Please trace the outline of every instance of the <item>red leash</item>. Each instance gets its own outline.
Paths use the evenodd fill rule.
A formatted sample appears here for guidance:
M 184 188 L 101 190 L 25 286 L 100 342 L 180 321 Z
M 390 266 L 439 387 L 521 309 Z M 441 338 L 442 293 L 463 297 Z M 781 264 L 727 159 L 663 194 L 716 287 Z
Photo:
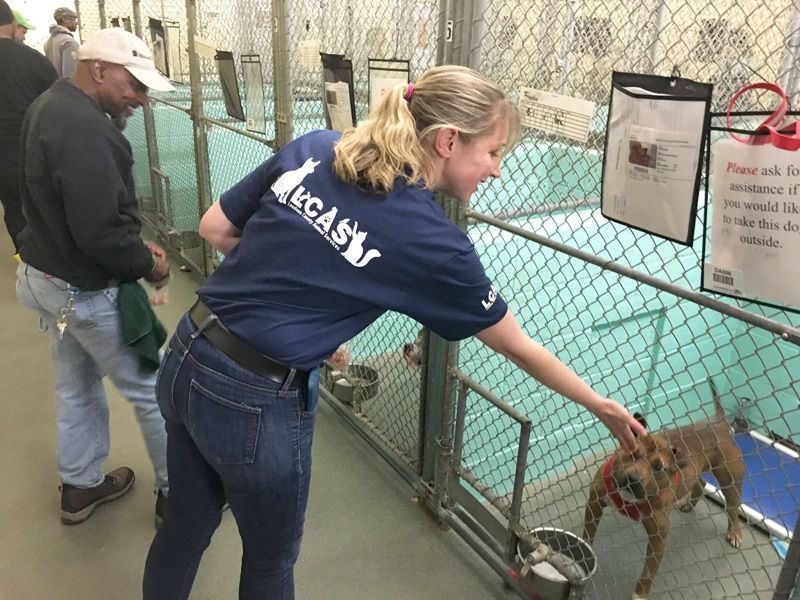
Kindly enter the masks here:
M 764 82 L 747 85 L 736 92 L 728 104 L 726 115 L 726 126 L 731 129 L 731 111 L 736 101 L 745 93 L 752 90 L 765 90 L 777 94 L 780 98 L 780 103 L 770 116 L 756 129 L 756 134 L 767 132 L 767 135 L 751 135 L 747 138 L 742 137 L 730 131 L 731 137 L 740 142 L 752 145 L 762 145 L 768 143 L 778 148 L 790 151 L 800 150 L 800 122 L 796 121 L 780 127 L 788 111 L 788 101 L 784 91 L 778 84 Z

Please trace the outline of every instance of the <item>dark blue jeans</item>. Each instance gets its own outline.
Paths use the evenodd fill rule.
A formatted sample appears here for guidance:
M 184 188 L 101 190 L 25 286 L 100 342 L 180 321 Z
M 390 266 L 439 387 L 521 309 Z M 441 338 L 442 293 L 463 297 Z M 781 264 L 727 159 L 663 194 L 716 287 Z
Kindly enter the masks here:
M 183 316 L 164 356 L 156 386 L 159 405 L 165 418 L 168 436 L 167 455 L 170 486 L 167 515 L 152 544 L 146 562 L 143 586 L 145 600 L 175 600 L 188 598 L 202 554 L 221 520 L 221 509 L 227 500 L 238 527 L 243 546 L 239 593 L 240 599 L 290 600 L 294 598 L 293 566 L 298 558 L 309 489 L 312 435 L 316 411 L 318 372 L 280 384 L 249 371 L 225 356 L 202 336 L 187 315 Z

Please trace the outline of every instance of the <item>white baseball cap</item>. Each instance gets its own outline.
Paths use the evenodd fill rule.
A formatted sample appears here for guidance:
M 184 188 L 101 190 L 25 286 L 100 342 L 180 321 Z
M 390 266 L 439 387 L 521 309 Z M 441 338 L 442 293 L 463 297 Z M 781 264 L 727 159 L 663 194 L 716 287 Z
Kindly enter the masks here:
M 139 81 L 147 87 L 157 91 L 175 91 L 173 85 L 158 72 L 153 61 L 152 54 L 145 42 L 135 35 L 120 28 L 114 28 L 102 29 L 90 36 L 78 51 L 78 60 L 99 60 L 123 66 Z

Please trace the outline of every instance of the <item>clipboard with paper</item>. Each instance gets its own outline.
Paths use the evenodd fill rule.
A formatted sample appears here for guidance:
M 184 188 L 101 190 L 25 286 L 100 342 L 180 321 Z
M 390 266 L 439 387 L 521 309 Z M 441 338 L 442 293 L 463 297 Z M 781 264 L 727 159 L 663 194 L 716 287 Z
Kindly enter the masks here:
M 680 78 L 613 72 L 602 177 L 601 212 L 608 219 L 687 246 L 693 242 L 704 149 L 708 137 L 709 112 L 713 85 Z

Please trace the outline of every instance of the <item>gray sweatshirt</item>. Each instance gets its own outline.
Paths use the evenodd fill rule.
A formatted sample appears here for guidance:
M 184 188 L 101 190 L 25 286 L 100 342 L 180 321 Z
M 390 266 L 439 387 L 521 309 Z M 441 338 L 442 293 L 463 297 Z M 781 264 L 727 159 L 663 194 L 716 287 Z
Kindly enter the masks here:
M 67 28 L 60 25 L 50 25 L 50 37 L 46 42 L 44 46 L 44 53 L 54 66 L 59 77 L 66 78 L 70 77 L 74 74 L 77 64 L 77 52 L 79 45 L 71 33 Z

